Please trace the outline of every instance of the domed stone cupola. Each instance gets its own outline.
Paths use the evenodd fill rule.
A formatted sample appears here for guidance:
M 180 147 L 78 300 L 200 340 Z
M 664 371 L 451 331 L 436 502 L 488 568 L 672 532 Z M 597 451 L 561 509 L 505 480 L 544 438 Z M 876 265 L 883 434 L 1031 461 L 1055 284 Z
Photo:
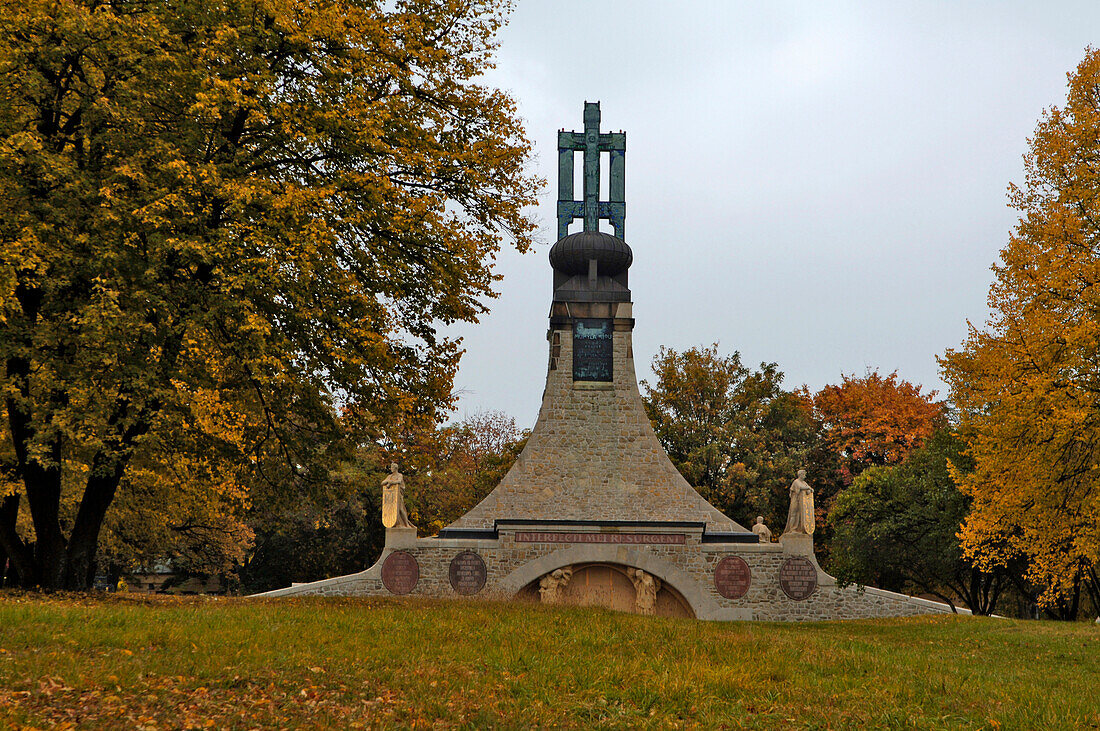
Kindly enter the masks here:
M 631 249 L 623 240 L 609 234 L 597 231 L 583 231 L 563 237 L 552 247 L 549 255 L 550 263 L 554 271 L 554 300 L 559 301 L 629 301 L 628 270 L 633 260 Z
M 633 261 L 631 249 L 625 242 L 609 234 L 601 232 L 581 231 L 559 240 L 550 250 L 550 264 L 557 271 L 569 275 L 588 274 L 591 268 L 589 264 L 593 261 L 598 262 L 598 274 L 606 276 L 615 276 L 627 270 Z

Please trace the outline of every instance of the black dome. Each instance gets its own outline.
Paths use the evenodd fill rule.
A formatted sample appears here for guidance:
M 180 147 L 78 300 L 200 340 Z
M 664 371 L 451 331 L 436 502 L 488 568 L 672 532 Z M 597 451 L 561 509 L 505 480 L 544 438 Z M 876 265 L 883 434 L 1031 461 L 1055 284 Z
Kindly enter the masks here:
M 587 275 L 590 259 L 596 259 L 598 272 L 600 276 L 614 276 L 628 269 L 632 263 L 632 253 L 630 247 L 622 240 L 607 233 L 591 231 L 583 231 L 563 237 L 550 249 L 549 260 L 554 270 L 569 275 Z

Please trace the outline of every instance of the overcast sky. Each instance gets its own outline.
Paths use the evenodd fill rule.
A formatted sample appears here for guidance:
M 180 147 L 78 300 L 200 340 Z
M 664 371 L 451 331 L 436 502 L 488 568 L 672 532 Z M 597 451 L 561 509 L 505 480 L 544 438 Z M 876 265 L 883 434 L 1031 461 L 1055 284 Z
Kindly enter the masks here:
M 497 66 L 489 81 L 513 94 L 536 151 L 538 172 L 549 182 L 538 210 L 541 244 L 527 256 L 504 250 L 498 262 L 500 296 L 479 324 L 455 328 L 466 350 L 456 384 L 461 396 L 455 419 L 483 410 L 504 410 L 526 429 L 533 426 L 541 399 L 547 359 L 545 335 L 552 291 L 548 252 L 555 239 L 556 130 L 581 128 L 584 101 L 601 101 L 604 130 L 626 130 L 627 240 L 635 254 L 630 276 L 635 318 L 634 353 L 639 379 L 650 377 L 649 363 L 660 345 L 681 349 L 718 342 L 724 352 L 739 350 L 745 363 L 777 362 L 790 389 L 805 384 L 814 389 L 875 367 L 945 394 L 935 358 L 964 339 L 967 320 L 983 324 L 992 265 L 1017 216 L 1005 205 L 1008 182 L 1022 182 L 1022 154 L 1043 108 L 1064 102 L 1067 76 L 1100 32 L 1100 2 L 791 3 L 521 0 L 501 38 Z

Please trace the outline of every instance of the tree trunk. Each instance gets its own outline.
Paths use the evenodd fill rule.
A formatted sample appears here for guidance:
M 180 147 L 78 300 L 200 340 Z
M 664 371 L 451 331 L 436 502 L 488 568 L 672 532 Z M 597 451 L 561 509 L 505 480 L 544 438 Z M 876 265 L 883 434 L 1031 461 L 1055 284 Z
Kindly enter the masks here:
M 984 597 L 985 614 L 992 615 L 995 611 L 1003 589 L 1005 584 L 1005 578 L 1001 571 L 995 570 L 988 584 Z
M 1087 566 L 1086 577 L 1086 589 L 1091 600 L 1094 610 L 1100 613 L 1100 578 L 1094 565 Z
M 61 488 L 60 483 L 60 470 L 56 468 L 42 469 L 36 464 L 33 468 L 28 470 L 25 482 L 29 504 L 36 535 L 34 558 L 36 583 L 44 589 L 49 590 L 64 588 L 63 582 L 66 542 L 60 528 L 59 513 Z
M 997 573 L 988 573 L 971 566 L 967 594 L 967 604 L 975 615 L 991 615 L 995 608 L 1000 592 L 1001 576 Z
M 94 582 L 97 542 L 106 513 L 114 497 L 132 451 L 134 440 L 148 430 L 148 419 L 139 419 L 124 428 L 130 401 L 120 398 L 109 425 L 119 429 L 111 443 L 112 449 L 99 451 L 93 458 L 85 489 L 69 540 L 65 539 L 60 526 L 62 444 L 58 436 L 50 440 L 46 457 L 32 456 L 28 450 L 35 437 L 35 428 L 24 404 L 27 397 L 25 386 L 29 365 L 25 359 L 10 358 L 7 363 L 8 374 L 22 380 L 22 395 L 6 399 L 12 441 L 16 455 L 16 473 L 22 476 L 36 534 L 32 565 L 29 571 L 20 568 L 23 585 L 35 585 L 45 590 L 87 590 Z
M 23 468 L 25 486 L 36 536 L 34 551 L 34 570 L 31 577 L 36 584 L 47 590 L 63 588 L 62 582 L 66 543 L 60 527 L 59 514 L 61 491 L 60 448 L 56 442 L 49 451 L 54 464 L 46 467 L 36 460 L 27 462 Z
M 0 503 L 0 587 L 16 584 L 16 576 L 22 583 L 22 577 L 32 572 L 32 557 L 26 546 L 19 537 L 16 528 L 20 498 L 19 493 L 5 497 Z
M 46 589 L 61 588 L 65 553 L 65 540 L 60 528 L 59 515 L 61 492 L 61 442 L 56 437 L 48 441 L 46 457 L 30 456 L 29 447 L 34 441 L 35 431 L 29 414 L 22 402 L 25 397 L 25 380 L 29 365 L 25 360 L 14 358 L 8 360 L 8 375 L 23 378 L 21 398 L 8 397 L 7 404 L 10 432 L 17 462 L 17 472 L 21 475 L 35 529 L 34 570 L 31 576 L 23 576 L 25 585 L 29 580 Z
M 100 452 L 95 456 L 84 493 L 68 545 L 64 578 L 65 588 L 76 590 L 86 590 L 92 586 L 95 576 L 98 539 L 106 513 L 113 499 L 124 470 L 124 460 L 120 457 L 109 457 Z

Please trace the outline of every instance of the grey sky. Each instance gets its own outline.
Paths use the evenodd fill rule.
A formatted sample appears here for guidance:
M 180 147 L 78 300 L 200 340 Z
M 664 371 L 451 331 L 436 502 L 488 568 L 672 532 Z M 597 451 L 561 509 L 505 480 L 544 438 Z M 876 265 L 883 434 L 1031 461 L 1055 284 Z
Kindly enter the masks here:
M 456 384 L 461 394 L 457 418 L 482 409 L 505 410 L 524 428 L 534 425 L 544 383 L 551 272 L 546 257 L 555 237 L 556 130 L 582 128 L 583 101 L 601 101 L 604 129 L 627 131 L 627 240 L 635 253 L 630 279 L 635 309 L 634 356 L 640 379 L 649 376 L 649 363 L 660 344 L 679 349 L 718 341 L 724 351 L 739 350 L 745 363 L 778 362 L 789 386 L 819 387 L 873 367 L 944 392 L 934 357 L 965 337 L 966 321 L 984 322 L 991 266 L 1016 218 L 1006 206 L 1006 185 L 1022 179 L 1021 157 L 1043 107 L 1064 102 L 1066 78 L 1100 28 L 1100 3 L 895 3 L 577 2 L 520 0 L 502 41 L 491 82 L 513 93 L 537 151 L 539 173 L 549 181 L 538 211 L 542 242 L 532 254 L 501 253 L 499 296 L 481 323 L 454 329 L 467 349 Z

